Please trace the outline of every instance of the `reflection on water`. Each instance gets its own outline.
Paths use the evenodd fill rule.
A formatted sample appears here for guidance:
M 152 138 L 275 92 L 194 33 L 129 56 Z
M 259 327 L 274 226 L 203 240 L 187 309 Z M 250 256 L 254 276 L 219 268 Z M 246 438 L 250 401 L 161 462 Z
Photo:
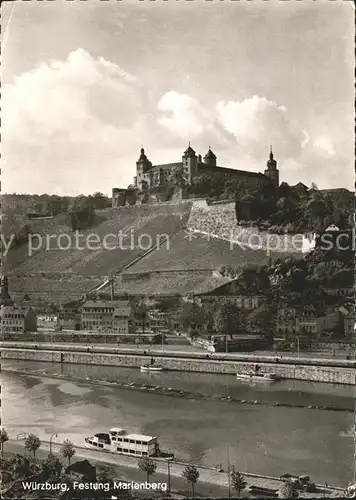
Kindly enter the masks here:
M 88 383 L 77 383 L 51 379 L 44 377 L 37 379 L 24 375 L 4 371 L 1 375 L 3 394 L 3 424 L 12 435 L 25 431 L 32 431 L 47 439 L 51 433 L 58 432 L 60 440 L 68 438 L 78 444 L 83 444 L 84 437 L 100 430 L 104 431 L 114 426 L 122 427 L 132 431 L 158 436 L 162 448 L 171 451 L 183 459 L 211 465 L 221 463 L 226 468 L 228 444 L 231 460 L 237 470 L 277 475 L 287 472 L 311 475 L 316 481 L 347 485 L 352 475 L 353 441 L 342 437 L 352 426 L 352 414 L 341 412 L 315 411 L 306 409 L 243 405 L 204 400 L 190 400 L 111 387 L 92 386 Z M 156 384 L 210 394 L 224 394 L 227 389 L 230 395 L 244 399 L 260 399 L 286 402 L 293 401 L 344 406 L 352 404 L 352 388 L 325 384 L 312 384 L 301 382 L 285 382 L 278 386 L 252 387 L 240 384 L 234 377 L 205 374 L 187 374 L 167 372 L 154 377 Z M 131 369 L 70 365 L 63 365 L 63 372 L 77 376 L 147 382 L 147 375 Z M 25 362 L 11 363 L 12 367 L 51 370 L 58 373 L 58 365 Z M 3 368 L 11 364 L 4 361 Z

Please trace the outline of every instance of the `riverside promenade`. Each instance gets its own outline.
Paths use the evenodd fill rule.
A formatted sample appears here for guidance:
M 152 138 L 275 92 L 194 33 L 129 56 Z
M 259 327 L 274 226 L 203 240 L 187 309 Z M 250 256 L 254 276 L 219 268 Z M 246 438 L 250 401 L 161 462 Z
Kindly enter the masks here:
M 128 481 L 143 481 L 145 477 L 138 467 L 139 458 L 94 450 L 79 446 L 75 446 L 76 453 L 71 462 L 75 462 L 86 459 L 99 468 L 108 467 L 113 473 L 117 480 Z M 200 474 L 196 489 L 198 494 L 228 497 L 229 481 L 227 471 L 219 471 L 217 467 L 196 465 Z M 169 460 L 158 457 L 155 461 L 157 465 L 156 473 L 151 480 L 157 482 L 167 482 L 172 492 L 189 492 L 189 487 L 182 478 L 182 473 L 187 464 L 176 460 Z M 250 487 L 267 488 L 278 491 L 284 482 L 279 478 L 249 473 L 241 471 L 247 483 L 246 489 L 242 496 L 246 498 L 253 498 L 256 496 L 248 492 Z M 332 486 L 317 485 L 318 493 L 312 493 L 300 492 L 300 497 L 305 498 L 326 497 L 333 498 L 342 497 L 344 489 Z M 18 434 L 17 439 L 10 439 L 5 446 L 7 452 L 22 454 L 25 452 L 24 446 L 25 434 Z M 62 442 L 52 441 L 51 446 L 49 441 L 41 441 L 41 446 L 37 453 L 38 458 L 44 458 L 49 454 L 50 448 L 53 454 L 58 455 Z

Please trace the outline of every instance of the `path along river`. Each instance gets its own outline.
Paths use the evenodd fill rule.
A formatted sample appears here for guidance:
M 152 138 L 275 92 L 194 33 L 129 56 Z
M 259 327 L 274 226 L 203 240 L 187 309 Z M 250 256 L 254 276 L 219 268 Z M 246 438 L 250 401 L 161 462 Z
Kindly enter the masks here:
M 330 405 L 345 408 L 353 408 L 354 387 L 296 381 L 287 381 L 265 386 L 251 386 L 231 376 L 175 372 L 165 372 L 158 374 L 144 374 L 134 369 L 77 365 L 63 365 L 62 370 L 59 364 L 4 360 L 2 364 L 2 372 L 0 376 L 2 396 L 2 422 L 12 437 L 21 432 L 33 432 L 47 440 L 52 433 L 57 432 L 61 441 L 67 438 L 82 446 L 84 437 L 117 426 L 131 431 L 158 436 L 161 448 L 174 452 L 177 457 L 207 465 L 222 464 L 226 469 L 228 453 L 237 470 L 277 476 L 287 472 L 310 475 L 316 482 L 344 486 L 348 484 L 353 474 L 353 442 L 351 433 L 353 413 L 305 409 L 247 405 L 205 400 L 186 399 L 113 387 L 102 387 L 89 383 L 51 379 L 49 374 L 56 374 L 101 380 L 114 380 L 146 383 L 209 394 L 284 403 Z M 43 371 L 41 377 L 31 377 L 30 371 Z M 27 375 L 12 370 L 29 371 Z

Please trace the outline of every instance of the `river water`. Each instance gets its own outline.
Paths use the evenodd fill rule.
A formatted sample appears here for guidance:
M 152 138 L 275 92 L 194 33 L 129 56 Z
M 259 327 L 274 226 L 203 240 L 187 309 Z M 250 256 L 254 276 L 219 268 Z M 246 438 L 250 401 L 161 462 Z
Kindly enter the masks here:
M 51 379 L 50 374 L 72 375 L 77 377 L 147 383 L 206 394 L 230 396 L 242 399 L 287 403 L 329 405 L 345 408 L 353 408 L 354 387 L 295 381 L 284 381 L 273 385 L 251 386 L 229 375 L 201 374 L 174 372 L 165 372 L 158 374 L 144 374 L 135 369 L 78 365 L 63 365 L 46 363 L 5 360 L 2 364 L 1 382 L 2 396 L 2 423 L 12 436 L 22 432 L 34 432 L 45 440 L 56 431 L 61 441 L 67 438 L 82 446 L 84 437 L 116 426 L 135 432 L 158 436 L 161 448 L 174 452 L 177 457 L 206 465 L 222 464 L 226 469 L 228 453 L 237 470 L 278 476 L 286 472 L 309 475 L 318 482 L 344 486 L 348 484 L 353 475 L 353 442 L 350 432 L 353 421 L 352 413 L 292 408 L 244 405 L 218 401 L 183 399 L 167 395 L 140 392 L 116 387 L 101 387 L 90 384 Z M 9 371 L 13 369 L 46 371 L 40 378 Z

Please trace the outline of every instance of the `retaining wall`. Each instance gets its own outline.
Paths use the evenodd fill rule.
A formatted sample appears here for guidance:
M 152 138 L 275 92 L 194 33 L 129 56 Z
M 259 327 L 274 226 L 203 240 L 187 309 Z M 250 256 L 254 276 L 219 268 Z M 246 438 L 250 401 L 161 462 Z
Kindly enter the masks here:
M 143 357 L 129 354 L 108 354 L 77 352 L 65 352 L 46 350 L 37 351 L 33 349 L 8 349 L 1 347 L 1 359 L 10 359 L 49 362 L 94 365 L 109 366 L 138 367 L 143 364 Z M 318 366 L 295 364 L 291 363 L 280 365 L 276 363 L 263 363 L 259 363 L 262 370 L 268 373 L 273 372 L 287 379 L 301 380 L 350 385 L 356 385 L 355 369 L 347 367 Z M 169 357 L 159 357 L 159 365 L 167 370 L 223 374 L 234 374 L 239 371 L 250 370 L 256 362 L 188 359 Z M 151 356 L 146 356 L 148 361 Z

